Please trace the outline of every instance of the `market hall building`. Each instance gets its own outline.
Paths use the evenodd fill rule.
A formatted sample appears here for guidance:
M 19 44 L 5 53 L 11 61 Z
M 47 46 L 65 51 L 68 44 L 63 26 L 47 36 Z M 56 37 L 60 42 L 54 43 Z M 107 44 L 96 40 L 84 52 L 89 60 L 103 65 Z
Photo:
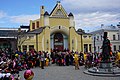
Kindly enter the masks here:
M 18 39 L 18 46 L 22 51 L 25 50 L 29 51 L 29 50 L 34 48 L 37 51 L 46 51 L 50 52 L 51 50 L 58 49 L 59 51 L 63 51 L 65 49 L 69 49 L 70 51 L 74 50 L 75 51 L 85 51 L 87 52 L 92 50 L 92 39 L 91 34 L 87 34 L 83 31 L 84 32 L 79 32 L 83 30 L 79 30 L 77 31 L 76 32 L 75 27 L 74 17 L 72 13 L 67 14 L 67 13 L 59 1 L 58 1 L 53 10 L 49 13 L 46 11 L 45 10 L 44 6 L 41 6 L 40 12 L 40 18 L 35 20 L 30 20 L 30 30 L 26 33 L 20 35 Z
M 18 32 L 18 28 L 0 28 L 0 49 L 4 50 L 9 49 L 10 50 L 14 50 L 14 52 L 17 48 Z M 21 30 L 21 32 L 27 32 L 29 30 L 29 26 L 20 26 Z
M 5 50 L 7 49 L 12 50 L 16 50 L 17 48 L 17 39 L 18 29 L 16 28 L 0 28 L 0 49 Z

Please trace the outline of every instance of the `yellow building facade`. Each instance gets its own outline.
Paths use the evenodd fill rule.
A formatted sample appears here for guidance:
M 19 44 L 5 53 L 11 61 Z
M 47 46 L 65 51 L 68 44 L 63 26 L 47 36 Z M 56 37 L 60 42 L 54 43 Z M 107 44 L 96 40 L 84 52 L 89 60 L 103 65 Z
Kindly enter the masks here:
M 75 51 L 85 51 L 84 49 L 88 50 L 86 51 L 91 51 L 92 39 L 91 34 L 81 33 L 80 33 L 75 30 L 75 26 L 74 17 L 72 13 L 67 14 L 67 13 L 59 1 L 56 5 L 50 14 L 46 11 L 45 10 L 44 6 L 41 6 L 40 12 L 40 18 L 35 20 L 30 20 L 30 30 L 28 32 L 24 33 L 20 33 L 21 36 L 18 39 L 18 46 L 22 51 L 25 50 L 29 51 L 29 50 L 33 48 L 37 51 L 47 51 L 49 52 L 54 49 L 60 49 L 58 50 L 63 51 L 65 49 L 69 49 L 70 51 L 74 50 Z M 89 38 L 87 38 L 83 36 L 87 36 Z M 86 49 L 85 47 L 86 44 Z

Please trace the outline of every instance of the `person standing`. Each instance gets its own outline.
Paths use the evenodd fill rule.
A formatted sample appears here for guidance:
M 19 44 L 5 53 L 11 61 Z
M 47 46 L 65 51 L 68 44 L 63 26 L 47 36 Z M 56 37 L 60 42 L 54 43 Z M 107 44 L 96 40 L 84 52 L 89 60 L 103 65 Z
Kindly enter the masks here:
M 116 62 L 118 67 L 120 67 L 120 51 L 118 51 L 116 57 Z
M 69 66 L 70 60 L 69 62 L 70 58 L 68 51 L 66 54 L 66 66 Z
M 44 63 L 45 59 L 44 54 L 45 53 L 41 52 L 41 59 L 40 57 L 41 63 L 41 68 L 44 69 Z
M 79 69 L 79 57 L 77 53 L 75 53 L 74 56 L 75 68 L 75 70 Z

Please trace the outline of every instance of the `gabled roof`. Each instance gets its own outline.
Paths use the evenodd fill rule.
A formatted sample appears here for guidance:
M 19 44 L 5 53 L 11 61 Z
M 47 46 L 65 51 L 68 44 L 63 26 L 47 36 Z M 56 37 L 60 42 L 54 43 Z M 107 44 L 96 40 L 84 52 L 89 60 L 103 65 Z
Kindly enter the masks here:
M 118 32 L 120 30 L 116 29 L 101 29 L 93 31 L 90 33 L 93 34 L 105 32 L 107 31 L 112 32 Z
M 26 26 L 22 25 L 22 26 L 19 27 L 22 28 L 28 28 L 29 30 L 30 26 Z
M 68 16 L 72 16 L 74 15 L 70 12 Z
M 43 30 L 45 27 L 41 27 L 32 31 L 29 31 L 28 34 L 40 34 Z
M 51 12 L 50 14 L 51 16 L 53 12 L 56 8 L 58 4 L 57 3 Z
M 18 30 L 0 30 L 0 37 L 17 37 L 18 33 Z
M 56 14 L 59 10 L 63 15 L 61 16 L 66 17 L 68 17 L 67 13 L 63 7 L 60 3 L 60 1 L 58 2 L 57 3 L 53 9 L 50 14 L 51 17 L 58 17 L 56 16 L 60 17 L 58 16 L 60 15 Z
M 44 14 L 44 16 L 48 15 L 49 17 L 49 13 L 46 11 Z

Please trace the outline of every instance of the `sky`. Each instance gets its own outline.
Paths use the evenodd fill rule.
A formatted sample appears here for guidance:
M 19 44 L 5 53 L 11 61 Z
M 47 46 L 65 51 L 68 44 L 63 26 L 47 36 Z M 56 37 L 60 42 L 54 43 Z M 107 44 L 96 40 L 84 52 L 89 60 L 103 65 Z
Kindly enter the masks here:
M 112 24 L 116 26 L 120 21 L 120 0 L 59 0 L 64 8 L 67 12 L 68 13 L 72 12 L 74 16 L 75 22 L 75 26 L 76 30 L 80 28 L 85 30 L 86 31 L 93 31 L 98 29 L 102 29 L 101 24 L 104 24 L 103 28 L 104 27 L 109 26 Z M 55 6 L 58 0 L 1 0 L 0 5 L 0 28 L 17 28 L 21 25 L 29 25 L 30 22 L 28 21 L 38 19 L 40 14 L 40 6 L 44 5 L 45 6 L 45 10 L 49 12 L 50 13 Z

